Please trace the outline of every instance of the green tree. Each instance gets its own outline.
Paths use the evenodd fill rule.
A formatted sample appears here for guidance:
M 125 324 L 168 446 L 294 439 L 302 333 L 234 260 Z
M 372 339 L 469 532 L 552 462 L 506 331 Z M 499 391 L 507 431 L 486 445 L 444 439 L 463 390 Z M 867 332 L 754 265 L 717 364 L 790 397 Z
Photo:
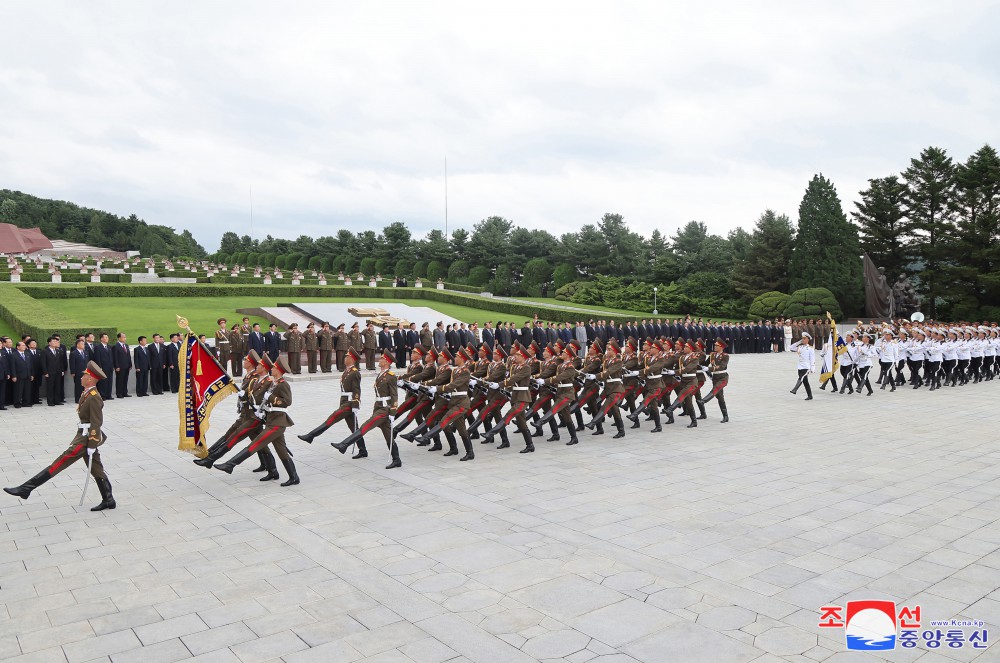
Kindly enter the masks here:
M 787 216 L 768 209 L 758 218 L 750 240 L 745 259 L 736 262 L 733 275 L 733 285 L 737 293 L 748 299 L 756 297 L 764 292 L 773 291 L 787 292 L 789 288 L 789 264 L 791 259 L 795 234 L 793 226 Z
M 544 258 L 534 258 L 527 263 L 524 268 L 522 280 L 522 286 L 531 296 L 539 296 L 543 286 L 549 283 L 552 277 L 553 270 L 549 261 Z
M 452 253 L 448 242 L 441 230 L 436 229 L 429 231 L 424 240 L 419 243 L 416 248 L 419 256 L 424 260 L 429 261 L 437 260 L 443 262 L 449 262 L 452 258 Z
M 463 284 L 465 283 L 465 279 L 469 273 L 469 265 L 468 261 L 462 260 L 457 260 L 451 264 L 448 270 L 447 281 L 454 283 Z
M 569 283 L 576 281 L 577 277 L 577 273 L 576 269 L 572 264 L 566 263 L 560 263 L 553 271 L 552 278 L 553 282 L 553 286 L 556 290 Z
M 427 279 L 433 282 L 437 282 L 439 279 L 443 279 L 446 275 L 446 269 L 442 262 L 434 260 L 427 265 Z
M 359 271 L 367 275 L 374 275 L 376 270 L 376 264 L 377 260 L 373 257 L 367 257 L 362 259 L 360 263 Z
M 483 287 L 489 283 L 491 276 L 489 268 L 483 265 L 479 265 L 470 269 L 467 281 L 468 285 Z
M 857 211 L 851 213 L 854 223 L 858 226 L 860 245 L 878 267 L 884 267 L 890 282 L 902 274 L 908 262 L 906 251 L 904 229 L 904 207 L 907 187 L 896 175 L 868 180 L 869 187 L 859 193 L 861 200 L 855 203 Z
M 818 173 L 811 180 L 800 204 L 798 227 L 789 268 L 790 287 L 796 290 L 807 288 L 827 288 L 833 292 L 842 308 L 852 314 L 860 312 L 863 301 L 863 277 L 857 228 L 848 222 L 833 183 Z
M 395 260 L 404 257 L 410 257 L 412 253 L 411 233 L 403 222 L 394 222 L 383 228 L 376 251 L 376 257 L 386 259 L 392 258 Z
M 469 238 L 469 232 L 464 229 L 460 228 L 453 231 L 451 235 L 450 246 L 452 256 L 457 260 L 465 259 L 466 255 Z
M 953 240 L 955 215 L 955 166 L 950 158 L 942 148 L 930 147 L 922 151 L 919 159 L 912 159 L 910 166 L 902 175 L 908 187 L 904 200 L 905 222 L 903 228 L 910 239 L 909 252 L 915 262 L 912 271 L 918 279 L 916 287 L 924 297 L 922 308 L 931 317 L 937 317 L 938 298 L 953 293 L 955 289 L 949 288 L 950 280 L 943 272 L 954 250 Z
M 413 274 L 414 278 L 425 278 L 427 274 L 427 268 L 428 264 L 426 260 L 419 260 L 414 263 L 413 270 Z
M 347 274 L 349 273 L 352 274 L 358 272 L 358 262 L 353 255 L 345 255 L 341 257 L 343 261 L 341 269 Z M 364 273 L 368 274 L 367 272 Z
M 497 266 L 491 288 L 491 292 L 497 295 L 506 296 L 512 294 L 514 284 L 512 271 L 509 265 L 504 263 Z
M 380 258 L 376 260 L 375 267 L 375 272 L 382 275 L 387 276 L 389 268 L 389 260 L 386 258 Z M 370 274 L 366 272 L 366 276 Z
M 606 253 L 606 269 L 602 273 L 618 276 L 635 275 L 637 258 L 643 251 L 643 240 L 639 235 L 631 231 L 620 214 L 605 213 L 598 225 L 598 229 L 603 237 Z
M 238 252 L 241 249 L 239 236 L 234 232 L 229 231 L 222 234 L 219 250 L 220 253 L 231 254 Z
M 473 264 L 482 265 L 495 269 L 505 257 L 509 248 L 509 239 L 513 224 L 502 217 L 496 216 L 490 216 L 474 225 L 472 234 L 469 239 L 467 247 L 468 260 Z
M 409 279 L 413 268 L 413 264 L 409 259 L 402 258 L 396 262 L 394 269 L 395 276 Z
M 955 200 L 958 220 L 951 272 L 955 290 L 955 300 L 950 318 L 955 319 L 995 318 L 981 310 L 985 307 L 1000 304 L 1000 158 L 994 148 L 985 144 L 963 164 L 958 165 L 956 172 L 956 191 Z

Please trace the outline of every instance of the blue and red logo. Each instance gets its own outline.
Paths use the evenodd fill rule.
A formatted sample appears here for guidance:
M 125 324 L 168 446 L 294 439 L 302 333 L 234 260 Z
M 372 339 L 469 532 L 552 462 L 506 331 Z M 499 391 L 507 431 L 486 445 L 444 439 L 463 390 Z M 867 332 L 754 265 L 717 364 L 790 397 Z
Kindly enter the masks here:
M 896 645 L 897 628 L 895 602 L 891 601 L 877 600 L 863 600 L 859 601 L 848 601 L 846 605 L 845 633 L 848 650 L 870 651 L 893 650 Z

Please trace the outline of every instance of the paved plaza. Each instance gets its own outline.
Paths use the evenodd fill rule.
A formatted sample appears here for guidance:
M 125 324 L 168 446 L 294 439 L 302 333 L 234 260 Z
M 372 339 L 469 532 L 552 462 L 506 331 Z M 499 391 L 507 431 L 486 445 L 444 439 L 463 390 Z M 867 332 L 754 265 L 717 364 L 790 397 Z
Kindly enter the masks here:
M 257 481 L 254 458 L 229 475 L 193 465 L 192 456 L 177 451 L 177 400 L 169 396 L 115 400 L 105 405 L 107 444 L 101 449 L 119 506 L 115 511 L 89 512 L 101 498 L 91 484 L 85 507 L 77 507 L 85 470 L 78 464 L 39 489 L 26 503 L 0 493 L 0 659 L 8 662 L 165 661 L 433 663 L 563 661 L 570 663 L 797 661 L 1000 661 L 1000 649 L 920 645 L 881 654 L 846 652 L 843 629 L 819 629 L 820 607 L 858 599 L 885 599 L 922 607 L 922 621 L 966 618 L 986 621 L 990 640 L 1000 637 L 1000 456 L 998 448 L 1000 381 L 932 392 L 906 388 L 869 397 L 816 393 L 811 403 L 787 393 L 795 379 L 793 355 L 733 356 L 728 401 L 732 422 L 721 426 L 717 404 L 708 404 L 709 419 L 690 431 L 682 418 L 659 434 L 630 430 L 623 441 L 584 433 L 578 446 L 536 441 L 536 453 L 520 455 L 521 437 L 511 434 L 512 449 L 498 450 L 475 442 L 477 459 L 463 463 L 401 441 L 403 469 L 385 471 L 388 455 L 379 434 L 369 435 L 369 458 L 355 461 L 328 446 L 348 434 L 340 423 L 310 446 L 293 437 L 319 423 L 330 410 L 335 381 L 296 383 L 289 440 L 303 484 L 288 488 Z M 0 450 L 3 486 L 14 485 L 33 475 L 67 445 L 76 420 L 73 406 L 3 412 Z M 222 433 L 235 417 L 233 398 L 213 414 L 213 432 Z M 362 416 L 371 411 L 370 374 L 366 374 Z

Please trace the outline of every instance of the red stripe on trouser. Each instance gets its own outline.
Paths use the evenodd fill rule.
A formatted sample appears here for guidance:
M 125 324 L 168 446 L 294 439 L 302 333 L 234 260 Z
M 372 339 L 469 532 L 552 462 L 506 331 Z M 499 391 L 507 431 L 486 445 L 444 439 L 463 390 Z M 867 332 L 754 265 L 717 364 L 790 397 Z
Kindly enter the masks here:
M 397 410 L 397 416 L 400 416 L 411 409 L 417 401 L 419 397 L 415 395 L 412 395 L 407 398 Z
M 509 412 L 505 416 L 503 420 L 504 426 L 509 425 L 512 420 L 525 409 L 527 403 L 521 402 L 513 406 Z
M 255 428 L 259 428 L 262 426 L 261 422 L 255 421 L 235 432 L 226 441 L 226 446 L 227 450 L 232 448 L 235 444 L 251 435 Z
M 404 423 L 407 424 L 411 423 L 419 414 L 432 405 L 432 401 L 428 400 L 424 400 L 411 410 L 407 416 Z
M 442 429 L 446 427 L 449 423 L 457 417 L 463 416 L 467 409 L 463 408 L 459 408 L 449 416 L 445 417 L 442 421 L 440 425 Z
M 372 417 L 362 426 L 361 431 L 361 435 L 367 434 L 371 429 L 375 427 L 376 423 L 387 416 L 384 414 L 379 414 Z
M 597 387 L 592 388 L 583 391 L 583 395 L 578 399 L 581 403 L 581 404 L 585 403 L 591 399 L 597 392 Z
M 67 461 L 74 460 L 80 456 L 86 445 L 82 443 L 80 443 L 69 452 L 62 455 L 48 468 L 50 475 L 54 476 Z
M 252 443 L 249 448 L 249 452 L 254 453 L 266 446 L 269 437 L 271 437 L 276 433 L 284 429 L 281 427 L 269 427 L 269 429 L 267 430 Z
M 622 398 L 625 394 L 623 392 L 620 392 L 609 395 L 605 403 L 600 412 L 606 416 L 612 407 L 616 406 L 617 404 L 621 402 Z
M 504 401 L 501 399 L 487 405 L 485 409 L 484 408 L 480 414 L 480 416 L 484 421 L 488 415 L 499 408 L 503 405 Z
M 530 414 L 537 413 L 541 409 L 543 405 L 549 402 L 553 398 L 554 394 L 550 393 L 535 401 L 529 413 Z
M 726 387 L 728 383 L 728 379 L 724 379 L 714 384 L 712 389 L 709 395 L 713 396 L 717 395 L 719 391 Z
M 654 391 L 647 395 L 642 402 L 642 407 L 647 407 L 661 397 L 664 391 L 662 388 Z
M 349 404 L 347 405 L 343 405 L 332 414 L 328 418 L 324 423 L 325 426 L 329 427 L 346 416 L 347 413 L 351 412 L 351 408 Z
M 469 410 L 476 410 L 481 408 L 485 404 L 487 400 L 485 396 L 481 396 L 474 401 L 471 406 Z
M 551 411 L 553 415 L 557 414 L 568 404 L 573 401 L 569 397 L 565 397 L 556 402 Z
M 446 413 L 450 406 L 446 403 L 445 404 L 437 407 L 427 416 L 424 423 L 430 428 L 434 426 L 436 421 Z
M 684 391 L 678 394 L 677 401 L 683 401 L 688 397 L 693 395 L 698 390 L 699 386 L 696 382 Z

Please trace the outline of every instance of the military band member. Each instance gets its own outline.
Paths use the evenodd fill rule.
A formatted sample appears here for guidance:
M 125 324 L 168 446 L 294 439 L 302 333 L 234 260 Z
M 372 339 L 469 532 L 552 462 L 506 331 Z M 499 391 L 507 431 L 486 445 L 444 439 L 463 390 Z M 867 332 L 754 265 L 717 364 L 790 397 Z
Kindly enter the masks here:
M 366 328 L 361 332 L 362 344 L 367 370 L 375 370 L 375 360 L 377 345 L 377 335 L 374 329 L 373 321 L 369 320 L 366 325 Z
M 357 429 L 361 390 L 361 376 L 356 364 L 361 358 L 351 347 L 345 354 L 345 368 L 342 374 L 340 384 L 340 403 L 338 408 L 320 425 L 308 433 L 297 437 L 311 444 L 314 438 L 322 434 L 338 421 L 346 421 L 349 429 L 352 433 Z M 368 457 L 362 442 L 358 447 L 358 453 L 352 458 L 359 458 Z
M 321 331 L 317 333 L 318 341 L 320 370 L 324 373 L 328 373 L 332 371 L 331 361 L 334 345 L 334 335 L 329 322 L 324 322 Z
M 298 328 L 298 323 L 291 323 L 288 330 L 284 335 L 289 366 L 293 375 L 297 375 L 301 374 L 301 354 L 304 347 L 304 336 Z
M 381 354 L 378 364 L 379 370 L 374 382 L 375 399 L 371 417 L 341 443 L 334 443 L 333 446 L 343 453 L 353 444 L 358 444 L 359 448 L 364 448 L 364 435 L 375 428 L 379 428 L 382 432 L 391 455 L 391 462 L 385 469 L 401 468 L 401 461 L 393 430 L 393 420 L 397 413 L 398 400 L 397 377 L 391 368 L 396 359 L 387 351 Z
M 257 452 L 266 449 L 268 445 L 273 445 L 287 472 L 289 478 L 280 485 L 284 487 L 300 484 L 295 466 L 284 440 L 285 429 L 295 424 L 287 413 L 292 403 L 292 394 L 290 386 L 283 378 L 290 370 L 285 357 L 279 357 L 271 369 L 271 381 L 260 405 L 265 417 L 262 428 L 247 448 L 239 452 L 231 461 L 214 467 L 230 475 L 235 467 Z
M 54 462 L 41 472 L 19 486 L 3 489 L 7 493 L 26 500 L 34 490 L 81 458 L 88 466 L 102 497 L 102 502 L 90 510 L 97 511 L 116 508 L 116 503 L 112 493 L 112 486 L 105 472 L 98 448 L 106 441 L 107 437 L 101 430 L 103 423 L 103 401 L 96 387 L 99 381 L 108 377 L 96 362 L 90 361 L 85 372 L 81 377 L 83 390 L 78 403 L 77 412 L 79 420 L 76 433 L 69 446 Z
M 315 322 L 309 322 L 303 336 L 304 346 L 306 353 L 308 371 L 311 375 L 317 372 L 318 346 L 318 339 L 315 328 Z
M 712 381 L 712 388 L 708 396 L 701 401 L 702 411 L 704 411 L 704 404 L 714 398 L 717 399 L 723 418 L 720 423 L 725 423 L 729 422 L 727 406 L 725 401 L 724 390 L 728 383 L 728 366 L 729 356 L 725 351 L 727 346 L 723 338 L 717 338 L 714 345 L 713 351 L 709 358 L 709 370 Z
M 229 332 L 227 328 L 227 320 L 220 317 L 217 321 L 218 328 L 215 333 L 214 342 L 216 353 L 220 363 L 225 370 L 230 361 L 231 349 L 231 344 L 229 338 Z

